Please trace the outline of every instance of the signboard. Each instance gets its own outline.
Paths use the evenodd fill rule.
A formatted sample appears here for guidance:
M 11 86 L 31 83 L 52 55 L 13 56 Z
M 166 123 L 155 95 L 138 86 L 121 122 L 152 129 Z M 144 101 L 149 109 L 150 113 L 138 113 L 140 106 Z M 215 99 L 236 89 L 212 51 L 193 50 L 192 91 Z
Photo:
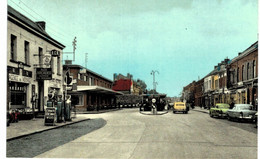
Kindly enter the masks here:
M 52 50 L 51 53 L 52 56 L 60 56 L 60 51 L 54 50 Z
M 52 69 L 50 68 L 36 68 L 36 79 L 39 80 L 51 80 L 52 78 Z
M 49 55 L 44 55 L 43 58 L 43 64 L 49 66 L 51 61 L 51 56 Z
M 31 78 L 17 75 L 13 74 L 9 74 L 9 81 L 19 82 L 26 83 L 30 83 L 31 82 Z

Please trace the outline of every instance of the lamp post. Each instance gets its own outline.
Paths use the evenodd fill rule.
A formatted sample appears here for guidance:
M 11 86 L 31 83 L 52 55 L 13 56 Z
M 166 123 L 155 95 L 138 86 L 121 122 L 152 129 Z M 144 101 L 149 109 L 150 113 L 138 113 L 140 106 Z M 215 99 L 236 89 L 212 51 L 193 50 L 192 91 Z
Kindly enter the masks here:
M 155 75 L 156 71 L 158 74 L 160 73 L 156 70 L 152 70 L 151 73 L 152 76 L 153 74 L 153 94 L 154 94 L 156 90 L 156 85 L 159 83 L 155 82 Z

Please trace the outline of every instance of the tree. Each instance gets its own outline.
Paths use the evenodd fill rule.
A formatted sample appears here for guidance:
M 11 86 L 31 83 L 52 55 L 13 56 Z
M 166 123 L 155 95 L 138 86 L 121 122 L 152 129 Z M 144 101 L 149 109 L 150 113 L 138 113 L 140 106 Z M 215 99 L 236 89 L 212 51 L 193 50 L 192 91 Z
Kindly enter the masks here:
M 146 83 L 143 81 L 139 79 L 137 79 L 137 83 L 141 88 L 143 92 L 145 92 L 147 87 Z

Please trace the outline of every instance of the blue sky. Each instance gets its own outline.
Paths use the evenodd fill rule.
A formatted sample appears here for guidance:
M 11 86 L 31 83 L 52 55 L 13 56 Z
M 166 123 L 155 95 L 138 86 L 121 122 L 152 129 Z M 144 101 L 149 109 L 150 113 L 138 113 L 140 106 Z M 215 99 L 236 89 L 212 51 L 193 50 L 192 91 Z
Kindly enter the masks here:
M 113 79 L 113 73 L 119 73 L 124 74 L 131 73 L 135 79 L 139 78 L 145 81 L 148 87 L 152 89 L 152 78 L 151 71 L 156 70 L 160 72 L 156 75 L 157 87 L 157 91 L 168 94 L 168 96 L 178 96 L 184 87 L 194 80 L 202 78 L 211 71 L 212 71 L 215 65 L 227 57 L 232 59 L 240 52 L 244 50 L 257 40 L 258 26 L 258 4 L 256 0 L 181 0 L 133 0 L 129 1 L 121 0 L 36 0 L 8 0 L 8 4 L 34 21 L 46 21 L 46 30 L 52 37 L 65 45 L 64 53 L 72 51 L 72 42 L 75 35 L 77 39 L 76 59 L 74 63 L 85 66 L 85 53 L 88 53 L 87 69 L 88 68 L 110 79 Z M 72 59 L 71 55 L 65 55 L 64 59 Z

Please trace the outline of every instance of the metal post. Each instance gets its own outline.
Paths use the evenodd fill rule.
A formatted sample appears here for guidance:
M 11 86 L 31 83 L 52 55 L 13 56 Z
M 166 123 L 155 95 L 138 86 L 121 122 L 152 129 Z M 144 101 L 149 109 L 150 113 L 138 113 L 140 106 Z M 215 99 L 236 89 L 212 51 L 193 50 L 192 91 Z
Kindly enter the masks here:
M 155 94 L 157 82 L 155 82 L 155 75 L 156 71 L 159 75 L 159 72 L 156 70 L 152 70 L 151 75 L 153 75 L 153 94 Z

